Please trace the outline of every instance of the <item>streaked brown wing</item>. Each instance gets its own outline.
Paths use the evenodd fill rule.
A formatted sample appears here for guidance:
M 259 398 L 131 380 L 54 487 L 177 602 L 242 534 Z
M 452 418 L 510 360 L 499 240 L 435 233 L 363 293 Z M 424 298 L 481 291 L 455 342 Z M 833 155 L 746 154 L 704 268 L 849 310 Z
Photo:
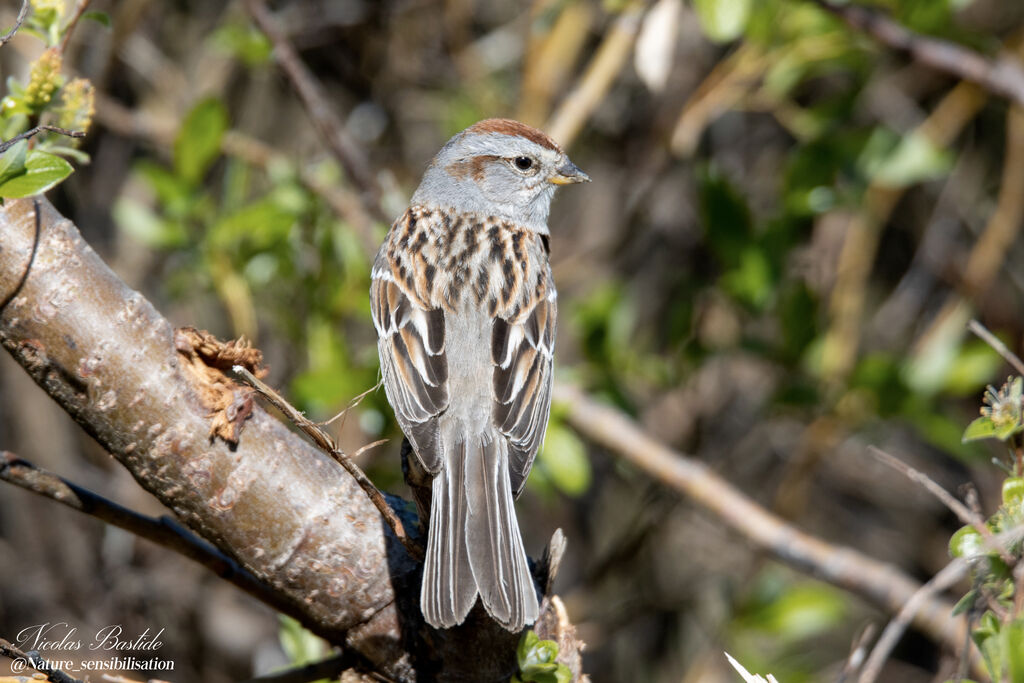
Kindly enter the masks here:
M 437 447 L 438 427 L 436 417 L 448 407 L 448 365 L 445 353 L 445 314 L 441 309 L 426 310 L 414 302 L 395 281 L 382 258 L 377 260 L 371 285 L 371 308 L 378 337 L 378 347 L 385 390 L 399 423 L 425 468 L 433 475 L 442 467 L 442 454 Z
M 494 394 L 493 419 L 496 426 L 510 441 L 510 473 L 513 492 L 518 496 L 522 489 L 545 432 L 550 409 L 554 342 L 556 317 L 556 303 L 553 297 L 538 300 L 527 315 L 514 322 L 499 318 L 495 320 L 492 330 L 493 390 Z

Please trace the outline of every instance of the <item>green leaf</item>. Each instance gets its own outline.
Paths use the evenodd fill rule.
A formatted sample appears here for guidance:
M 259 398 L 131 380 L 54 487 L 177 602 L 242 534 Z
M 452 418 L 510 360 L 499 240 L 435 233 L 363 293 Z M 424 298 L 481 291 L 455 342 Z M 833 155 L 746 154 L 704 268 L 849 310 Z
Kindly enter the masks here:
M 952 616 L 957 616 L 969 610 L 975 603 L 977 599 L 978 593 L 976 590 L 971 590 L 960 599 L 955 605 L 952 612 Z
M 950 393 L 963 396 L 975 393 L 984 386 L 999 368 L 1002 363 L 1001 357 L 987 344 L 980 340 L 974 340 L 963 344 L 948 370 L 943 388 Z
M 1002 496 L 1003 504 L 1009 507 L 1021 505 L 1024 501 L 1024 478 L 1020 477 L 1009 477 L 1003 482 L 1002 489 Z
M 923 134 L 915 132 L 904 136 L 893 146 L 895 135 L 890 131 L 880 128 L 872 134 L 859 160 L 866 175 L 874 181 L 896 188 L 909 186 L 921 182 L 938 178 L 947 174 L 952 165 L 952 156 L 948 151 L 936 146 Z
M 279 614 L 279 640 L 283 650 L 288 657 L 292 665 L 299 666 L 322 659 L 328 649 L 325 641 L 304 628 L 298 621 L 283 614 Z
M 188 243 L 188 233 L 181 223 L 171 220 L 166 220 L 155 213 L 147 206 L 137 201 L 127 198 L 121 198 L 116 201 L 113 210 L 113 217 L 121 230 L 137 239 L 144 244 L 153 248 L 166 249 L 181 247 Z
M 579 496 L 589 488 L 591 479 L 591 469 L 584 444 L 574 432 L 559 421 L 550 421 L 539 459 L 544 472 L 556 487 L 570 496 Z
M 753 229 L 751 213 L 744 198 L 722 174 L 711 168 L 699 177 L 699 199 L 703 226 L 707 241 L 714 254 L 723 266 L 731 268 L 740 266 L 743 252 L 748 246 L 753 237 Z
M 249 25 L 231 24 L 226 24 L 213 33 L 211 40 L 212 44 L 222 51 L 234 56 L 249 66 L 256 66 L 267 62 L 271 56 L 272 46 L 270 42 L 262 32 Z
M 0 185 L 0 197 L 9 198 L 16 198 L 29 196 L 41 193 L 53 187 L 69 176 L 73 171 L 73 167 L 65 160 L 57 156 L 36 150 L 32 150 L 27 155 L 25 161 L 25 172 L 9 178 Z
M 761 607 L 752 619 L 752 624 L 773 637 L 789 642 L 799 641 L 819 635 L 835 627 L 845 618 L 847 611 L 847 604 L 844 596 L 831 587 L 813 581 L 803 581 L 786 589 Z
M 1015 683 L 1024 683 L 1024 621 L 1018 619 L 1004 626 L 1000 634 L 1000 643 L 1006 668 L 1006 680 Z
M 965 443 L 972 441 L 996 437 L 997 435 L 997 428 L 995 423 L 987 416 L 982 416 L 971 422 L 963 433 L 962 442 Z
M 0 156 L 0 186 L 9 179 L 22 174 L 26 172 L 25 163 L 28 144 L 28 140 L 22 140 L 16 143 Z
M 256 250 L 265 249 L 286 237 L 295 223 L 295 217 L 270 198 L 266 198 L 243 207 L 217 221 L 211 228 L 207 237 L 211 247 L 222 249 L 245 242 L 253 246 Z
M 209 167 L 219 154 L 222 138 L 228 126 L 227 112 L 223 104 L 217 98 L 206 98 L 197 103 L 185 119 L 174 145 L 174 164 L 175 172 L 191 185 L 197 185 Z
M 528 630 L 523 634 L 517 647 L 517 660 L 519 667 L 519 675 L 512 679 L 526 683 L 571 683 L 571 672 L 566 666 L 557 662 L 558 646 L 555 641 L 547 640 L 541 640 L 533 630 Z
M 1018 423 L 1008 422 L 1007 423 L 998 425 L 996 427 L 995 437 L 1002 441 L 1006 441 L 1009 437 L 1022 431 L 1024 431 L 1024 426 Z
M 107 12 L 96 10 L 88 10 L 82 16 L 82 18 L 94 21 L 108 28 L 110 28 L 112 24 L 109 14 Z
M 751 8 L 751 0 L 694 0 L 694 8 L 704 32 L 714 42 L 728 42 L 736 39 L 741 35 L 747 24 Z
M 723 289 L 740 301 L 757 309 L 763 308 L 771 299 L 774 291 L 771 267 L 764 250 L 753 247 L 747 247 L 741 253 L 738 267 L 724 274 L 721 280 Z
M 986 550 L 979 533 L 973 526 L 968 525 L 961 528 L 953 534 L 949 542 L 949 551 L 952 556 L 958 558 L 972 558 L 984 554 Z
M 150 161 L 144 160 L 135 165 L 135 172 L 155 193 L 163 211 L 171 217 L 182 218 L 187 216 L 197 197 L 193 187 L 182 178 L 165 167 Z

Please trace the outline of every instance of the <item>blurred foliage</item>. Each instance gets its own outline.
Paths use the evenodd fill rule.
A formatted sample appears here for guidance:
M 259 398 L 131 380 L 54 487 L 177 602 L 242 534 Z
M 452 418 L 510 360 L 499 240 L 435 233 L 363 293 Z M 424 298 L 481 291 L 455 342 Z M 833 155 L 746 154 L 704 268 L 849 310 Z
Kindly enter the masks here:
M 291 667 L 299 667 L 318 662 L 326 658 L 331 650 L 328 643 L 304 628 L 297 620 L 284 615 L 279 614 L 279 637 L 282 649 L 288 658 Z M 326 679 L 321 679 L 309 683 L 331 683 Z
M 912 484 L 871 468 L 863 452 L 869 442 L 892 447 L 949 488 L 975 481 L 995 534 L 1020 518 L 1019 471 L 990 468 L 991 444 L 974 437 L 1020 438 L 1020 379 L 988 394 L 987 411 L 964 433 L 982 388 L 1005 371 L 999 355 L 963 330 L 975 315 L 1018 348 L 1024 327 L 1024 252 L 1014 235 L 982 288 L 965 284 L 965 272 L 990 224 L 1006 213 L 999 199 L 1012 151 L 1007 102 L 972 94 L 975 111 L 959 123 L 946 106 L 956 83 L 876 44 L 812 2 L 733 0 L 539 0 L 529 3 L 276 3 L 275 13 L 377 170 L 387 216 L 400 213 L 429 158 L 450 135 L 481 118 L 508 114 L 549 129 L 569 101 L 611 68 L 610 84 L 567 149 L 595 183 L 559 192 L 551 218 L 553 267 L 560 291 L 557 371 L 636 417 L 654 437 L 711 465 L 762 504 L 812 532 L 929 577 L 941 568 L 954 522 Z M 62 63 L 55 56 L 68 22 L 64 2 L 37 2 L 26 28 L 45 40 L 25 49 L 24 68 L 9 75 L 0 126 L 4 140 L 44 121 L 89 125 L 92 81 L 112 101 L 85 146 L 95 165 L 60 186 L 54 196 L 67 216 L 90 219 L 94 236 L 176 321 L 258 341 L 290 399 L 317 419 L 328 418 L 377 381 L 378 368 L 367 295 L 372 242 L 381 240 L 387 225 L 364 226 L 326 197 L 325 187 L 354 193 L 273 62 L 271 46 L 235 3 L 110 4 L 112 30 L 73 42 Z M 662 486 L 575 435 L 557 404 L 519 509 L 532 554 L 559 525 L 571 543 L 557 587 L 587 642 L 585 667 L 598 680 L 722 680 L 722 649 L 786 682 L 834 679 L 861 624 L 884 618 L 857 599 L 784 570 L 749 549 Z M 914 31 L 994 55 L 1015 50 L 1024 6 L 996 0 L 881 0 L 867 4 Z M 965 608 L 976 616 L 974 634 L 992 675 L 1016 676 L 1021 632 L 1007 563 L 969 527 L 953 535 L 953 554 L 979 557 Z M 36 192 L 71 173 L 42 164 L 88 158 L 67 139 L 44 132 L 0 156 L 0 192 Z M 380 390 L 333 425 L 354 448 L 383 436 L 393 440 L 364 464 L 381 487 L 400 487 L 397 426 Z M 917 637 L 895 653 L 893 680 L 930 681 L 944 654 Z M 551 680 L 549 646 L 524 639 L 520 647 L 521 680 Z M 638 9 L 644 14 L 625 62 L 602 58 L 620 20 Z M 837 293 L 859 255 L 863 277 L 850 289 L 861 304 L 853 309 Z M 290 660 L 301 661 L 303 636 L 280 627 Z M 846 364 L 828 361 L 837 337 L 846 344 Z M 852 315 L 854 333 L 838 334 L 840 320 Z

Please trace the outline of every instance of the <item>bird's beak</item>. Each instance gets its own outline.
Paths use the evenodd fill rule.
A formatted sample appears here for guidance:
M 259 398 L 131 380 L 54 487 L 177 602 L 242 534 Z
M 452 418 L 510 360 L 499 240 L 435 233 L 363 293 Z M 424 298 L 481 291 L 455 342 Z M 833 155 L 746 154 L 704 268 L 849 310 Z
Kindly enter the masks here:
M 556 174 L 549 179 L 549 182 L 556 185 L 564 185 L 585 182 L 590 182 L 590 177 L 567 159 L 562 165 L 556 169 Z

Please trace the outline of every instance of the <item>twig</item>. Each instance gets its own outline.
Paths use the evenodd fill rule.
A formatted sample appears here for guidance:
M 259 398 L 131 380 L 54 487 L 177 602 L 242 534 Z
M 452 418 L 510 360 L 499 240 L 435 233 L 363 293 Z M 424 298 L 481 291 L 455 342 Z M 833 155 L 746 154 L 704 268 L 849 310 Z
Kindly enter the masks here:
M 263 0 L 246 0 L 246 7 L 260 29 L 272 43 L 275 57 L 302 101 L 315 127 L 360 192 L 363 203 L 369 213 L 380 220 L 389 222 L 383 213 L 379 203 L 379 189 L 368 161 L 361 149 L 349 136 L 340 120 L 331 108 L 321 87 L 277 24 Z
M 863 664 L 867 654 L 867 649 L 868 645 L 874 637 L 877 628 L 872 622 L 863 627 L 855 638 L 849 655 L 835 683 L 844 683 L 851 676 L 857 673 Z
M 1006 55 L 1000 55 L 994 60 L 988 58 L 960 45 L 916 33 L 878 12 L 864 7 L 848 4 L 839 5 L 825 0 L 813 0 L 819 7 L 837 16 L 854 29 L 861 31 L 890 48 L 905 52 L 917 62 L 960 79 L 975 83 L 988 91 L 1009 98 L 1024 107 L 1024 69 L 1019 62 Z
M 30 138 L 43 131 L 48 131 L 75 138 L 84 138 L 87 134 L 83 131 L 74 131 L 51 125 L 44 124 L 37 126 L 0 143 L 0 153 L 4 152 L 18 142 L 22 140 Z
M 137 513 L 49 472 L 43 470 L 7 451 L 1 451 L 0 456 L 0 479 L 9 483 L 60 503 L 171 550 L 206 567 L 218 576 L 272 607 L 282 609 L 285 605 L 279 594 L 211 545 L 190 532 L 175 520 L 167 516 L 156 518 Z
M 861 203 L 863 208 L 850 220 L 836 269 L 837 276 L 829 301 L 830 320 L 822 351 L 822 371 L 828 379 L 834 381 L 843 379 L 853 368 L 862 332 L 867 283 L 880 241 L 882 230 L 906 189 L 887 185 L 876 179 L 871 182 Z M 960 83 L 945 96 L 926 119 L 910 135 L 919 135 L 938 148 L 947 147 L 981 108 L 985 101 L 984 93 L 970 83 Z
M 23 0 L 22 5 L 12 28 L 6 33 L 0 36 L 0 46 L 2 46 L 12 38 L 20 28 L 27 16 L 30 6 L 30 0 Z
M 1020 375 L 1024 375 L 1024 362 L 1014 353 L 1000 340 L 981 323 L 977 319 L 972 319 L 968 324 L 968 329 L 973 333 L 984 341 L 1009 363 Z
M 983 521 L 978 514 L 974 513 L 927 475 L 912 467 L 897 458 L 874 446 L 869 446 L 868 451 L 883 463 L 905 475 L 909 479 L 920 484 L 938 499 L 958 517 L 962 523 L 978 526 L 984 526 Z
M 681 492 L 760 548 L 765 549 L 783 562 L 857 595 L 891 613 L 897 613 L 921 586 L 895 566 L 878 561 L 851 548 L 833 545 L 802 532 L 757 504 L 698 461 L 670 448 L 651 437 L 621 411 L 599 403 L 576 388 L 557 382 L 554 389 L 555 398 L 565 411 L 567 422 L 582 435 L 626 459 L 664 484 Z M 952 604 L 930 594 L 913 617 L 916 626 L 935 640 L 957 648 L 966 627 L 964 620 L 951 616 Z
M 858 683 L 874 683 L 885 662 L 919 609 L 934 596 L 958 582 L 965 576 L 969 567 L 968 561 L 963 558 L 957 558 L 951 562 L 931 579 L 923 585 L 910 597 L 892 620 L 886 626 L 867 659 Z
M 58 51 L 63 54 L 66 49 L 74 29 L 89 5 L 90 0 L 80 0 L 77 5 L 74 13 L 64 30 L 64 35 L 60 44 Z
M 379 389 L 384 381 L 381 378 L 375 385 L 350 400 L 346 408 L 331 418 L 319 424 L 323 427 L 329 426 L 338 419 L 342 419 L 342 426 L 344 426 L 346 418 L 350 410 L 358 406 L 365 397 Z
M 339 448 L 332 437 L 318 425 L 307 418 L 274 390 L 239 364 L 232 368 L 235 373 L 279 410 L 320 448 L 335 460 L 352 476 L 381 514 L 396 536 L 412 557 L 422 561 L 423 552 L 417 543 L 406 533 L 402 521 L 388 504 L 383 495 L 347 454 Z
M 55 683 L 84 683 L 79 679 L 75 678 L 58 669 L 49 666 L 46 661 L 35 651 L 26 653 L 5 639 L 0 638 L 0 654 L 14 660 L 20 660 L 47 676 L 45 680 Z

